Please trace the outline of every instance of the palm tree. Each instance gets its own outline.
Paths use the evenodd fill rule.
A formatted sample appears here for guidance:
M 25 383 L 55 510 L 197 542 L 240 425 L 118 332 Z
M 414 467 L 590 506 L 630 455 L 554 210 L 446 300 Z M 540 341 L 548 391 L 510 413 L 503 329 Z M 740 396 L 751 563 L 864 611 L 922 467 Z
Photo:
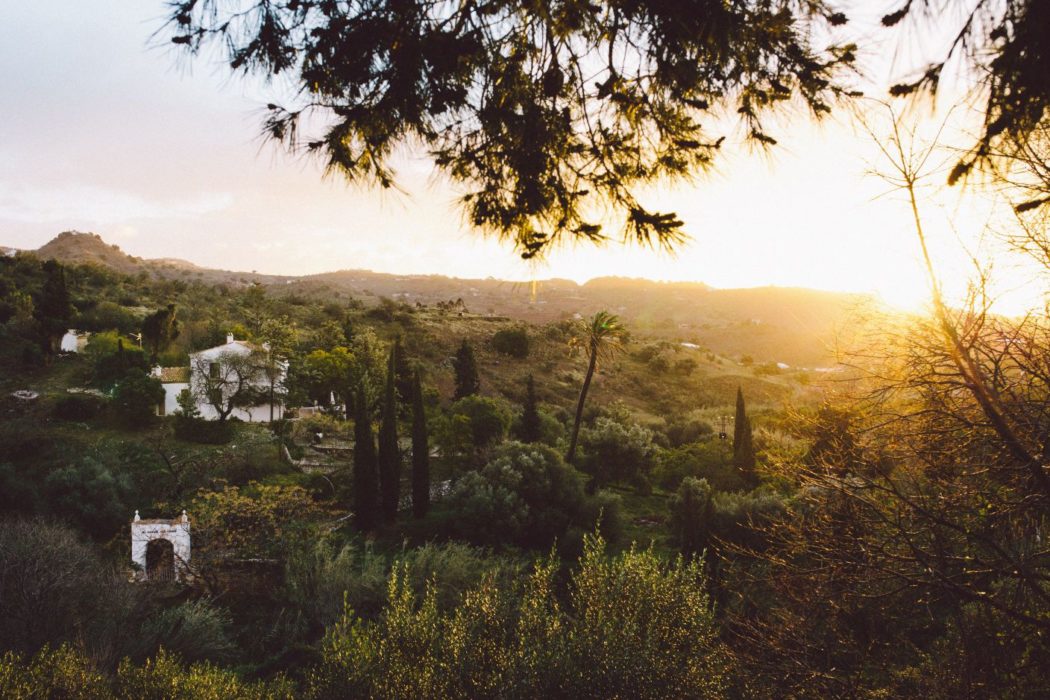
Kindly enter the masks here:
M 587 394 L 596 368 L 599 362 L 603 362 L 608 359 L 620 349 L 626 330 L 617 316 L 603 310 L 595 314 L 586 325 L 586 331 L 583 337 L 574 338 L 571 344 L 575 347 L 585 346 L 589 353 L 589 363 L 578 401 L 570 444 L 566 459 L 570 464 L 574 460 L 576 451 L 580 426 Z

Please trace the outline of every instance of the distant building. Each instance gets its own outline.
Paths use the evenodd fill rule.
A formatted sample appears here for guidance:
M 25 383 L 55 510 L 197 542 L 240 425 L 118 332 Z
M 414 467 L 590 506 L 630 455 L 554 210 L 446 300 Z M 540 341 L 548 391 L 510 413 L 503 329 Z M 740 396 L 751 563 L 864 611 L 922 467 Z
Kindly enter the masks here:
M 278 360 L 270 364 L 267 346 L 234 339 L 233 334 L 228 334 L 226 343 L 191 354 L 189 367 L 173 368 L 154 368 L 153 375 L 161 380 L 165 393 L 163 405 L 158 408 L 158 414 L 169 415 L 178 409 L 178 395 L 185 390 L 189 390 L 201 418 L 214 421 L 221 416 L 216 404 L 226 406 L 231 397 L 238 396 L 237 405 L 227 416 L 249 422 L 267 422 L 283 418 L 284 411 L 282 398 L 285 391 L 284 384 L 287 372 L 287 362 Z
M 74 329 L 69 329 L 63 336 L 60 343 L 60 352 L 76 353 L 83 352 L 91 334 L 87 332 L 81 332 Z

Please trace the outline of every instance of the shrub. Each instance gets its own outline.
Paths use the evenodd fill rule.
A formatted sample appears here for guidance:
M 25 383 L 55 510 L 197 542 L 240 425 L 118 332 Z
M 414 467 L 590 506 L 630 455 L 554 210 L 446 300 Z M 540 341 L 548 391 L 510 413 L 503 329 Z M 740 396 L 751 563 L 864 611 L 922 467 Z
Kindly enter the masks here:
M 57 400 L 52 410 L 52 416 L 60 420 L 73 421 L 87 421 L 98 417 L 105 406 L 105 401 L 100 397 L 89 395 L 67 395 Z
M 138 370 L 132 369 L 127 371 L 124 377 L 115 387 L 112 405 L 119 420 L 128 427 L 143 427 L 153 421 L 157 405 L 164 400 L 165 394 L 162 384 L 157 378 L 149 376 Z
M 505 402 L 497 399 L 475 395 L 471 395 L 456 401 L 450 409 L 453 416 L 465 416 L 469 423 L 474 446 L 480 449 L 497 443 L 503 440 L 511 423 L 511 413 Z
M 728 440 L 709 439 L 703 442 L 688 444 L 677 448 L 659 451 L 653 473 L 656 482 L 662 487 L 669 490 L 676 489 L 683 479 L 690 477 L 706 479 L 715 491 L 734 491 L 746 489 L 746 485 L 738 470 L 732 464 L 732 457 Z
M 526 329 L 521 327 L 498 330 L 493 336 L 491 343 L 493 349 L 499 353 L 520 359 L 528 358 L 530 348 L 529 338 Z
M 234 432 L 233 426 L 230 422 L 210 421 L 199 418 L 177 415 L 174 419 L 174 434 L 177 439 L 200 444 L 226 444 L 232 439 Z
M 469 472 L 456 482 L 449 497 L 449 506 L 456 515 L 454 526 L 459 535 L 470 540 L 486 544 L 516 543 L 525 546 L 546 547 L 572 523 L 580 521 L 584 499 L 580 475 L 566 463 L 558 452 L 544 445 L 510 442 L 500 447 L 492 459 L 482 470 Z

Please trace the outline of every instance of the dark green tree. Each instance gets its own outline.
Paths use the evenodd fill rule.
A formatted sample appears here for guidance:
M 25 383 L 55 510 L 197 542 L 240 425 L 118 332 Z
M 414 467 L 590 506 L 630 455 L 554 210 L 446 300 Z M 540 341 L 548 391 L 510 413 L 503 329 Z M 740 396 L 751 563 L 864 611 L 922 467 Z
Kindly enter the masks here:
M 464 339 L 453 360 L 453 366 L 455 374 L 455 390 L 453 399 L 457 400 L 480 393 L 480 382 L 473 347 Z
M 412 398 L 412 498 L 413 514 L 415 518 L 423 518 L 429 510 L 430 496 L 429 450 L 427 425 L 420 378 L 417 370 L 414 376 Z
M 396 344 L 391 348 L 388 364 L 385 388 L 381 406 L 381 420 L 379 432 L 379 450 L 378 457 L 382 515 L 385 521 L 392 522 L 396 520 L 400 493 L 400 458 L 397 433 L 397 397 L 395 381 L 398 345 Z
M 754 450 L 752 427 L 750 419 L 747 415 L 742 390 L 738 387 L 734 428 L 733 451 L 733 465 L 739 472 L 742 478 L 750 485 L 755 484 L 755 472 L 756 458 Z
M 693 477 L 686 477 L 681 483 L 670 504 L 671 513 L 670 522 L 672 533 L 685 557 L 692 557 L 700 554 L 708 547 L 712 513 L 712 490 L 706 479 L 697 479 Z
M 180 330 L 180 324 L 176 317 L 176 304 L 170 303 L 164 308 L 160 309 L 149 315 L 143 320 L 141 328 L 142 338 L 149 350 L 151 363 L 156 363 L 160 352 L 164 350 L 178 337 Z
M 41 346 L 48 356 L 56 353 L 62 337 L 68 328 L 73 310 L 67 286 L 64 266 L 54 260 L 47 260 L 42 267 L 45 274 L 45 279 L 38 296 L 34 301 L 34 309 L 33 314 L 39 329 Z
M 115 387 L 113 398 L 113 406 L 120 421 L 130 427 L 142 427 L 153 421 L 158 404 L 164 400 L 165 394 L 162 384 L 159 380 L 136 369 L 130 369 Z
M 533 375 L 531 374 L 527 377 L 526 394 L 521 421 L 519 437 L 523 443 L 537 443 L 541 438 L 541 419 L 538 410 L 538 406 Z
M 362 531 L 372 530 L 378 522 L 379 514 L 379 484 L 376 451 L 366 393 L 363 386 L 359 385 L 355 393 L 354 406 L 354 431 L 355 437 L 353 471 L 354 510 L 355 524 Z

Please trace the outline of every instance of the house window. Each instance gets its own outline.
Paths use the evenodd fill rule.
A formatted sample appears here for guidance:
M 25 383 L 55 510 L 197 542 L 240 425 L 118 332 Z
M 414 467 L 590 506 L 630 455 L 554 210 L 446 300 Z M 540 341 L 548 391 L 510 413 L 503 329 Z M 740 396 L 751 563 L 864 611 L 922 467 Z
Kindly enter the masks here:
M 211 362 L 209 365 L 209 375 L 211 379 L 219 379 L 219 374 L 220 368 L 218 362 Z

